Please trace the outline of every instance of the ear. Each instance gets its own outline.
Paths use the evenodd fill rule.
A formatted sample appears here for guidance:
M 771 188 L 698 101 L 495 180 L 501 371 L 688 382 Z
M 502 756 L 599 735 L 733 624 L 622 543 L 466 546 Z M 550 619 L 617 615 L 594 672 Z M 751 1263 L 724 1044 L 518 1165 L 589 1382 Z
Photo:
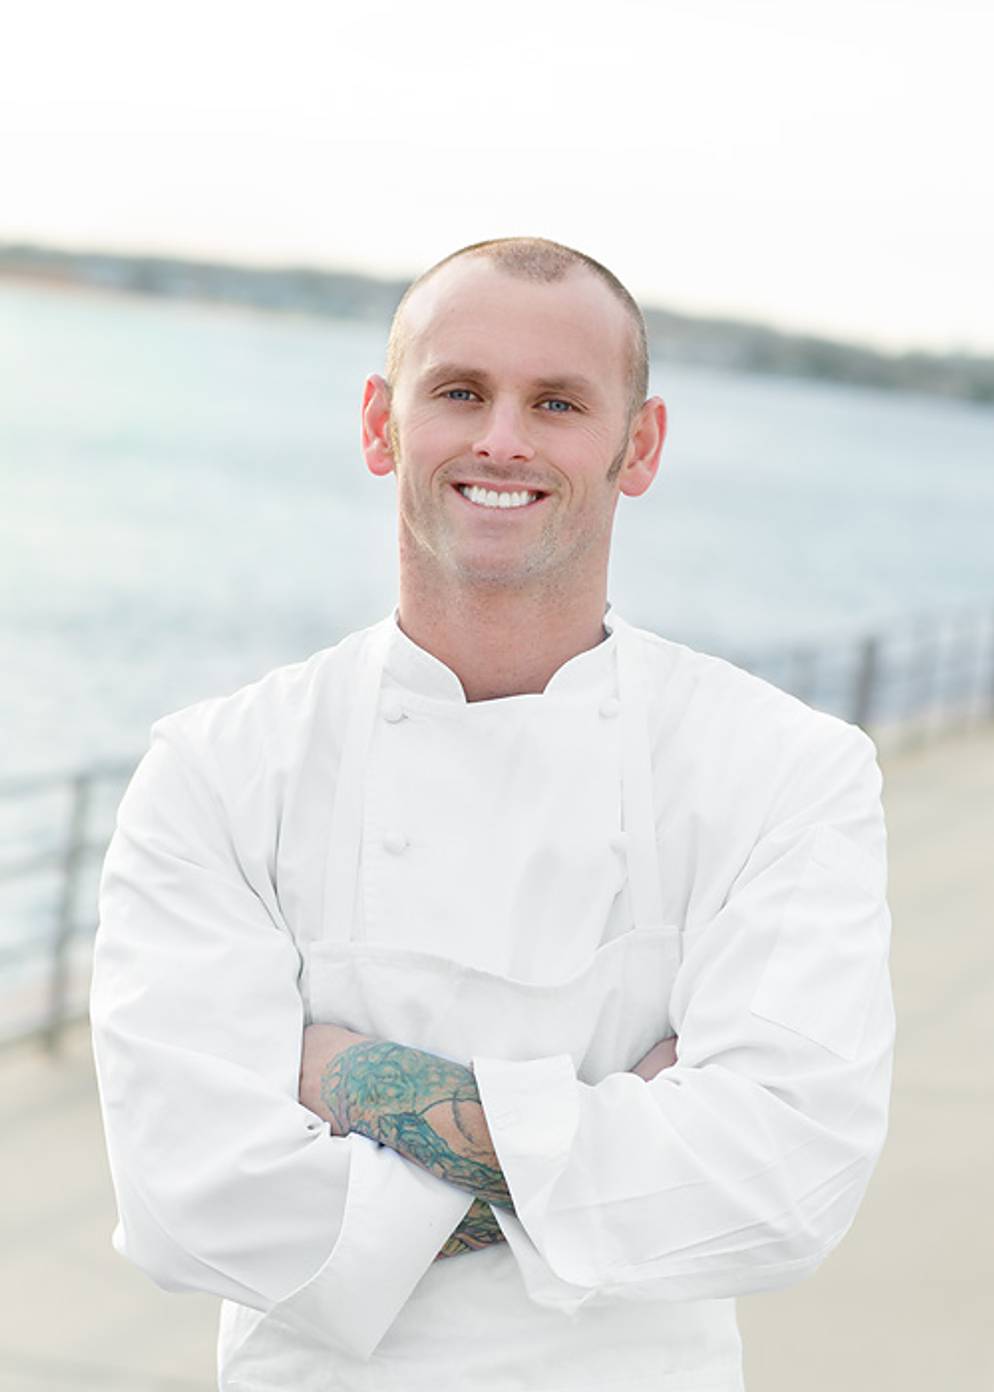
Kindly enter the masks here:
M 627 496 L 639 496 L 649 488 L 657 472 L 667 427 L 667 414 L 665 405 L 661 398 L 654 397 L 648 399 L 639 410 L 630 429 L 628 454 L 619 476 L 619 490 Z
M 381 476 L 393 471 L 395 465 L 389 431 L 390 409 L 390 389 L 385 379 L 376 373 L 366 379 L 363 396 L 361 414 L 361 446 L 367 466 L 374 475 Z

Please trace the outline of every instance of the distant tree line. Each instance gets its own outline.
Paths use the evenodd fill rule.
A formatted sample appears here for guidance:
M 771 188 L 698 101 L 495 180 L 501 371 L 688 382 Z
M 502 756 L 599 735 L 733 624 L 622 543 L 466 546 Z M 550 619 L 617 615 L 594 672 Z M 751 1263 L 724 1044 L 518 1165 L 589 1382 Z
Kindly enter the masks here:
M 252 267 L 177 258 L 61 249 L 24 244 L 0 245 L 0 274 L 177 298 L 240 304 L 262 309 L 387 322 L 408 283 L 304 266 Z M 807 335 L 789 333 L 751 322 L 682 315 L 651 306 L 644 311 L 655 360 L 817 379 L 883 388 L 911 390 L 988 403 L 994 402 L 994 357 L 968 354 L 887 353 L 863 346 Z

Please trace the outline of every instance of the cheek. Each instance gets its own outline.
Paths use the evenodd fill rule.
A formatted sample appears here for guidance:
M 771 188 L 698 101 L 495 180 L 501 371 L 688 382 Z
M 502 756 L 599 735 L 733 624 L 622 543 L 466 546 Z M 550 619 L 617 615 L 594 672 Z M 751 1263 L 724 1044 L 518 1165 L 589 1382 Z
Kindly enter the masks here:
M 467 437 L 467 422 L 460 420 L 453 412 L 443 415 L 428 411 L 410 413 L 402 422 L 400 433 L 402 444 L 409 453 L 444 455 L 446 451 L 460 448 Z
M 547 441 L 547 457 L 556 464 L 589 492 L 604 480 L 615 458 L 619 441 L 604 428 L 584 422 L 578 422 L 568 435 L 564 432 L 556 439 Z
M 582 420 L 578 425 L 575 435 L 578 447 L 582 451 L 585 458 L 591 461 L 603 461 L 613 457 L 618 439 L 618 433 L 612 430 L 605 423 Z

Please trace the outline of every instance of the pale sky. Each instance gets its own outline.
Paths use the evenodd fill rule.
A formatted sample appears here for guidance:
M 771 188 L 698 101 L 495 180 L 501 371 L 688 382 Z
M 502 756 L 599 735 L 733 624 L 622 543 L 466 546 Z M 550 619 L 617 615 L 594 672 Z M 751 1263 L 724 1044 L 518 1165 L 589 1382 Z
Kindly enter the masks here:
M 994 194 L 992 188 L 994 1 L 936 0 L 499 0 L 492 4 L 439 0 L 272 0 L 171 0 L 170 4 L 109 0 L 0 4 L 0 240 L 161 251 L 265 263 L 295 261 L 406 277 L 466 242 L 519 233 L 545 235 L 578 247 L 608 264 L 641 300 L 689 312 L 735 315 L 886 346 L 994 350 Z

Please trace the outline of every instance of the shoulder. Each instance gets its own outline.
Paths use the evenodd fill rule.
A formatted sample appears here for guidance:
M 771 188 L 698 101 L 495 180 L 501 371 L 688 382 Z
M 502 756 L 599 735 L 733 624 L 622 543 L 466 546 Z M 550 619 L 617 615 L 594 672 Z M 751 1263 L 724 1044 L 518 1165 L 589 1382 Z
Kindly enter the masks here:
M 276 767 L 293 762 L 311 737 L 340 731 L 348 714 L 348 699 L 359 650 L 367 629 L 350 633 L 333 646 L 320 650 L 304 660 L 276 668 L 231 693 L 208 698 L 161 717 L 151 727 L 151 743 L 163 742 L 174 747 L 176 752 L 206 769 L 249 779 L 263 766 Z
M 819 785 L 829 774 L 866 781 L 879 791 L 880 779 L 875 742 L 859 727 L 818 709 L 729 661 L 662 637 L 646 629 L 635 629 L 649 673 L 651 730 L 657 750 L 689 776 L 699 768 L 713 785 L 729 790 L 747 785 L 754 793 L 764 790 L 769 807 L 806 786 Z
M 633 628 L 647 663 L 657 711 L 669 705 L 684 706 L 689 716 L 702 723 L 724 724 L 739 731 L 750 730 L 755 736 L 804 741 L 848 742 L 874 748 L 872 740 L 859 727 L 825 711 L 815 709 L 788 692 L 721 657 L 705 653 L 642 628 Z

